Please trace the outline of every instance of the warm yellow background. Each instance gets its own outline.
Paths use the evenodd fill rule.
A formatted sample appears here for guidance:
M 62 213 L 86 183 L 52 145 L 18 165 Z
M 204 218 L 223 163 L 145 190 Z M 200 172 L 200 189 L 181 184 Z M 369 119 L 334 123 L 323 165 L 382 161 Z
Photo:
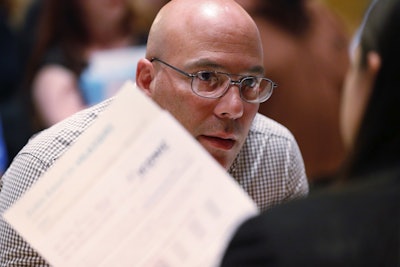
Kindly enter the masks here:
M 352 34 L 356 30 L 357 26 L 361 23 L 362 17 L 367 7 L 371 0 L 319 0 L 324 2 L 334 10 L 345 22 L 347 26 L 350 33 Z

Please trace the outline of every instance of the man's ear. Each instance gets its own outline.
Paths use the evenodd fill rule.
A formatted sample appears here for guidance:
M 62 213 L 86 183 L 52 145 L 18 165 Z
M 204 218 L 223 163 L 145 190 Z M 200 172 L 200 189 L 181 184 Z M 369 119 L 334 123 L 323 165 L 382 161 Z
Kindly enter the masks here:
M 366 57 L 366 66 L 362 71 L 363 73 L 362 78 L 363 80 L 361 84 L 364 85 L 363 88 L 362 92 L 360 92 L 360 98 L 365 96 L 365 100 L 369 98 L 373 90 L 376 80 L 378 72 L 381 66 L 381 58 L 379 54 L 375 51 L 371 51 L 367 53 Z
M 146 95 L 151 96 L 151 88 L 150 90 L 151 83 L 154 77 L 154 71 L 153 64 L 148 60 L 143 58 L 138 61 L 136 73 L 136 83 L 137 85 Z
M 376 52 L 374 51 L 370 51 L 367 55 L 367 73 L 369 81 L 372 87 L 375 82 L 377 74 L 380 69 L 381 65 L 381 59 L 380 55 Z

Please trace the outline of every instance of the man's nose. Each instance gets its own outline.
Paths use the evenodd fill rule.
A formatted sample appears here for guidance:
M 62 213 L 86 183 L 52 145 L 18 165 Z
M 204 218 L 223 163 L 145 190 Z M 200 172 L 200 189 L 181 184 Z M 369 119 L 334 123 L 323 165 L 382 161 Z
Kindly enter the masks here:
M 230 86 L 226 92 L 222 97 L 218 99 L 218 103 L 216 107 L 215 106 L 215 111 L 216 115 L 222 118 L 237 119 L 243 116 L 244 110 L 244 104 L 242 98 L 241 100 L 239 85 L 238 87 L 237 83 L 231 82 Z

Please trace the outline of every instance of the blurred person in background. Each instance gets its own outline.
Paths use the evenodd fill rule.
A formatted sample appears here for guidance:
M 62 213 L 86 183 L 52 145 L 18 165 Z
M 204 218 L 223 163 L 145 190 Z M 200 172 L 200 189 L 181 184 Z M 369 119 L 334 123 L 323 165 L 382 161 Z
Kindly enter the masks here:
M 310 0 L 237 0 L 252 16 L 259 27 L 263 43 L 266 71 L 266 75 L 278 83 L 279 87 L 269 101 L 260 106 L 260 113 L 274 119 L 289 128 L 298 142 L 304 158 L 307 174 L 311 188 L 328 183 L 344 159 L 345 152 L 339 131 L 339 105 L 341 94 L 341 89 L 349 62 L 347 49 L 348 45 L 348 34 L 344 24 L 338 16 L 320 1 Z
M 135 78 L 136 53 L 129 48 L 142 47 L 146 43 L 147 31 L 137 26 L 135 13 L 129 0 L 112 1 L 108 0 L 60 0 L 56 1 L 50 0 L 41 0 L 38 25 L 35 46 L 32 51 L 32 57 L 28 66 L 25 88 L 29 91 L 28 97 L 31 104 L 34 126 L 34 131 L 39 131 L 92 104 L 110 96 L 96 91 L 95 100 L 89 99 L 93 94 L 92 89 L 102 86 L 109 81 L 103 81 L 105 69 L 108 65 L 108 73 L 116 74 L 124 72 L 123 81 L 128 77 Z M 103 64 L 101 71 L 91 76 L 92 72 L 91 65 L 93 57 L 105 51 L 119 51 L 123 54 L 104 54 L 105 60 L 114 60 L 113 55 L 119 55 L 127 69 L 117 69 L 117 63 Z M 87 81 L 83 79 L 85 71 L 89 72 Z M 145 49 L 141 49 L 138 53 L 141 57 Z M 82 86 L 88 84 L 88 88 Z
M 306 199 L 295 201 L 270 210 L 245 222 L 236 233 L 227 250 L 222 265 L 228 267 L 247 266 L 400 266 L 400 147 L 400 78 L 398 65 L 400 61 L 400 0 L 374 0 L 366 14 L 365 19 L 356 37 L 351 63 L 345 82 L 340 115 L 342 137 L 349 152 L 345 165 L 336 185 L 313 193 Z

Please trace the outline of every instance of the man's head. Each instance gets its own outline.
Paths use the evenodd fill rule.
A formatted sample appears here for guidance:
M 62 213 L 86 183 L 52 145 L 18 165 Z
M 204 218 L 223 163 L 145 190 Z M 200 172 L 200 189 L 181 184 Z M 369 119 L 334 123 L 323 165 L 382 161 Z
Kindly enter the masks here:
M 149 96 L 163 108 L 169 111 L 202 145 L 222 166 L 228 169 L 233 162 L 243 145 L 254 117 L 258 110 L 259 104 L 246 102 L 241 97 L 237 84 L 229 86 L 228 90 L 220 98 L 206 98 L 195 94 L 192 90 L 192 85 L 195 85 L 194 79 L 174 69 L 176 67 L 187 73 L 192 74 L 202 71 L 215 71 L 239 75 L 231 75 L 232 80 L 239 80 L 245 76 L 255 76 L 260 77 L 264 74 L 262 47 L 257 27 L 249 15 L 234 0 L 173 0 L 162 8 L 154 21 L 148 37 L 146 58 L 139 61 L 137 70 L 136 81 L 139 87 Z M 155 58 L 160 60 L 150 60 Z

